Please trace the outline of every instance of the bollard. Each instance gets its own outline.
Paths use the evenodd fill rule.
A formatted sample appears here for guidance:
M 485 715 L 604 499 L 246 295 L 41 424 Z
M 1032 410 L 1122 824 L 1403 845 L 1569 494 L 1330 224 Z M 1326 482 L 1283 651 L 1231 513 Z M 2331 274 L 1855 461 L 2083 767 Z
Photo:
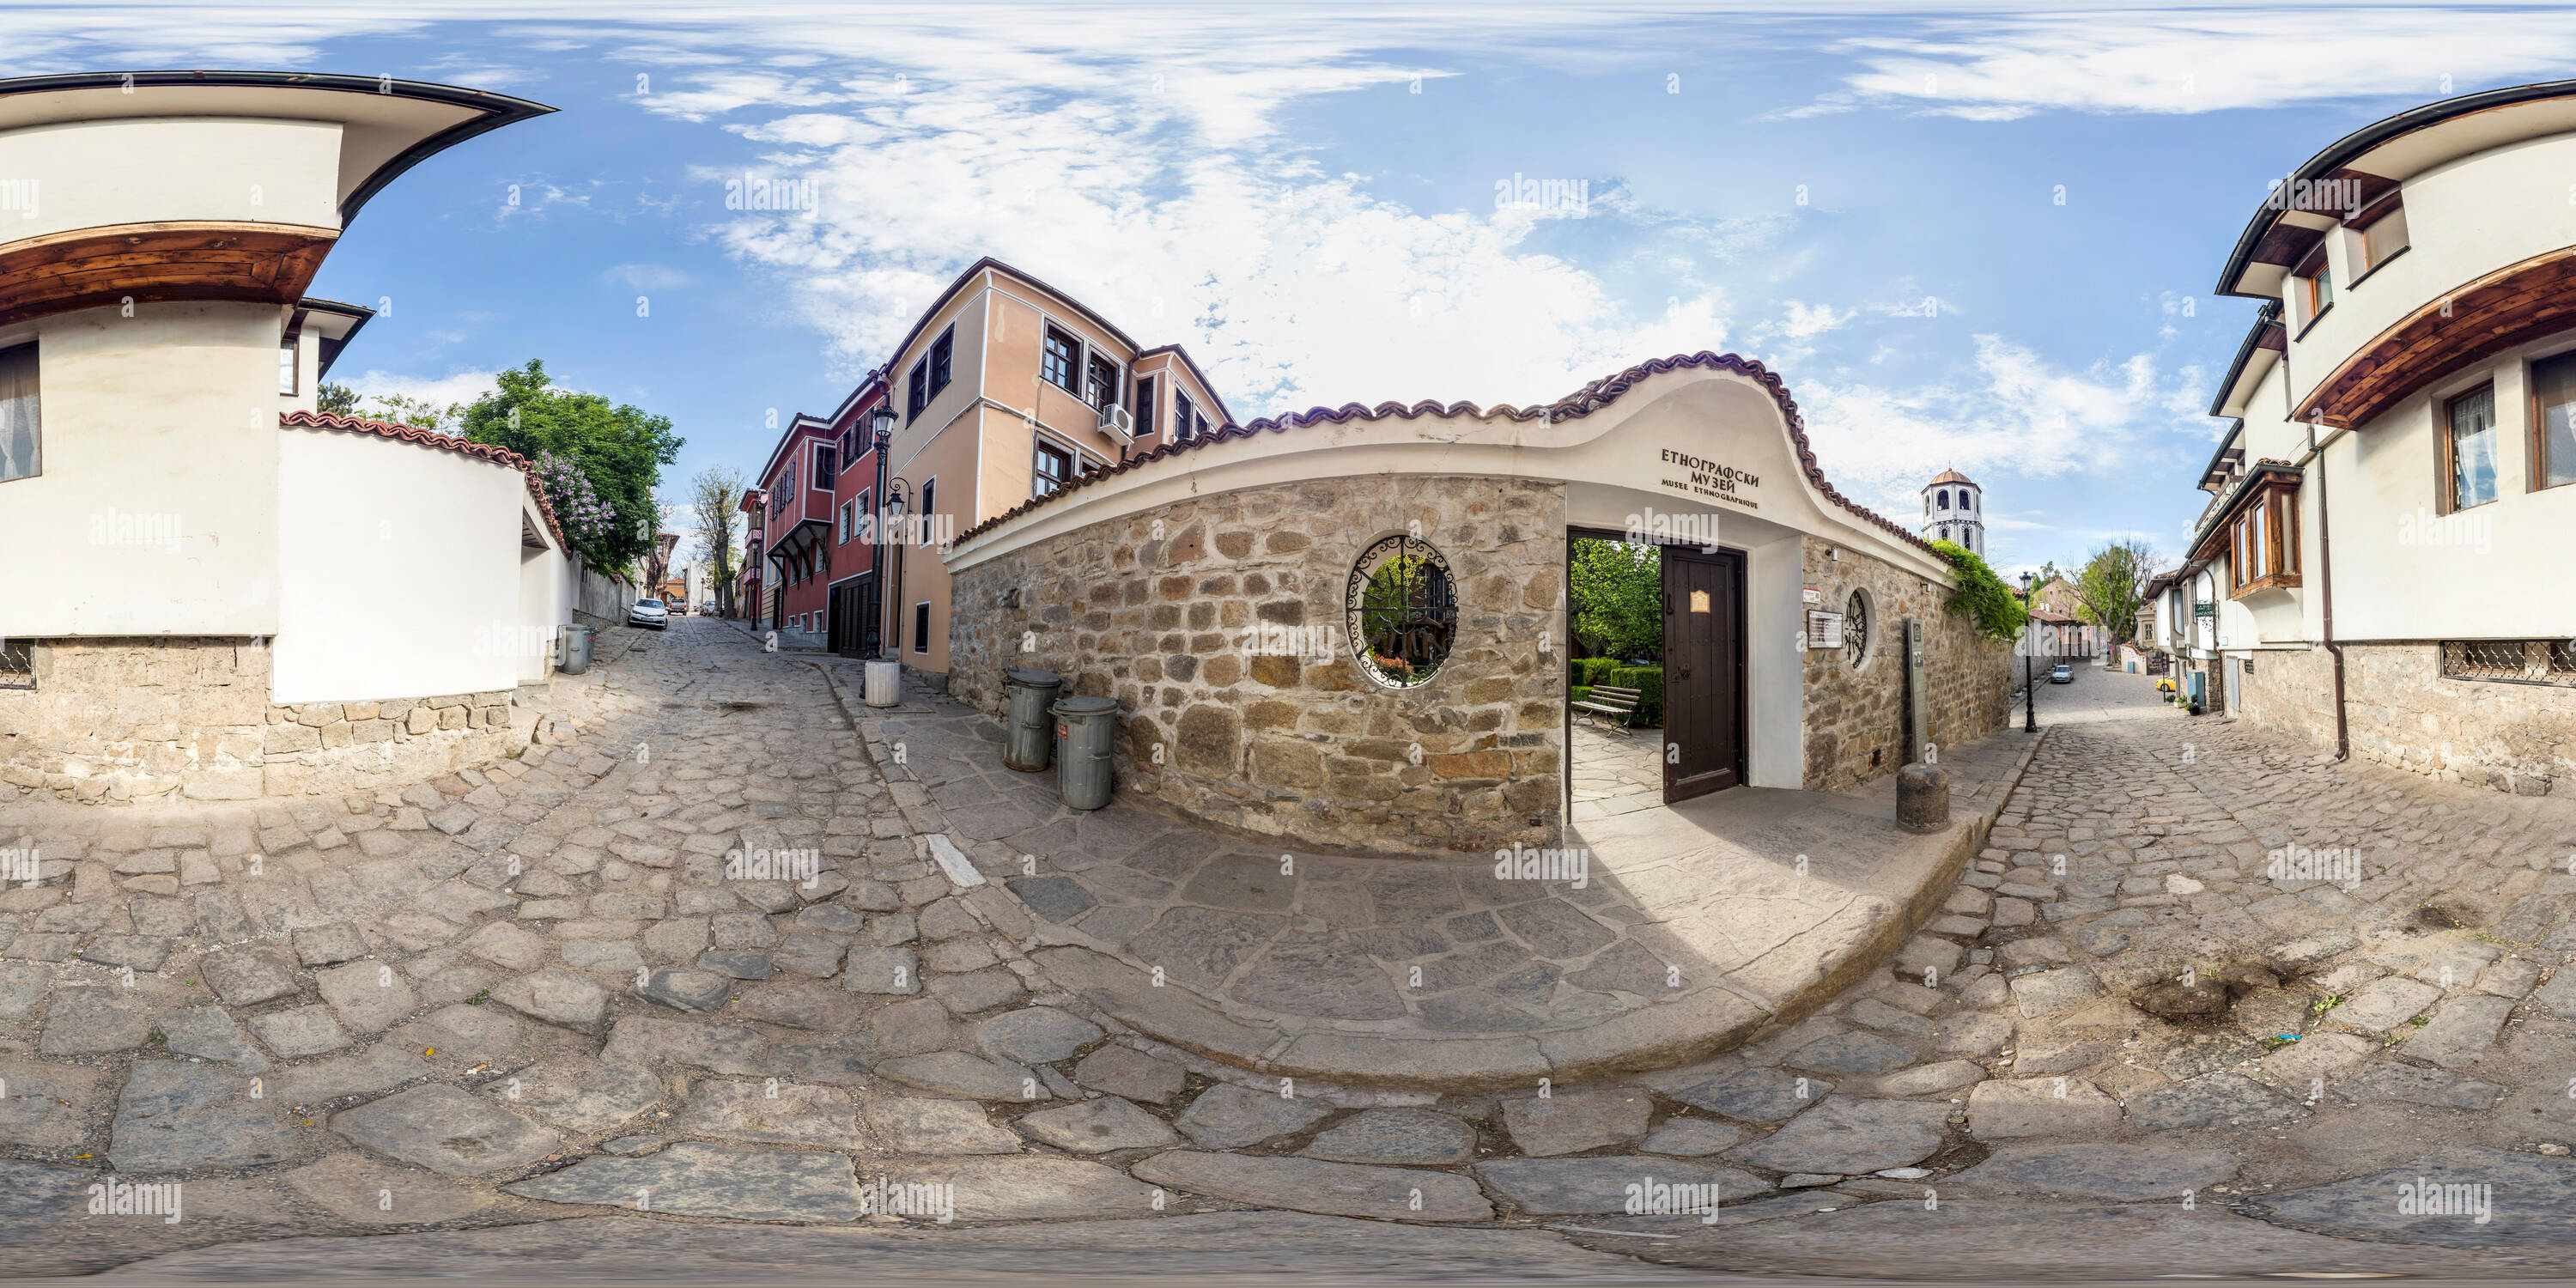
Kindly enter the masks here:
M 1899 827 L 1909 832 L 1929 834 L 1946 830 L 1950 826 L 1949 789 L 1946 771 L 1933 764 L 1914 763 L 1902 766 L 1897 775 L 1896 821 Z
M 864 685 L 863 698 L 865 705 L 874 708 L 887 708 L 897 706 L 900 701 L 900 663 L 891 659 L 870 659 L 864 663 Z

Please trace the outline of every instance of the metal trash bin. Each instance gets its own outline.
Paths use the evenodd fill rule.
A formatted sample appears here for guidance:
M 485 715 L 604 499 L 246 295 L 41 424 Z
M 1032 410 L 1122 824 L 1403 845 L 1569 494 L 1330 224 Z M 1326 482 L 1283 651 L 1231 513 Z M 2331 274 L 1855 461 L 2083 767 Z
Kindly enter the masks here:
M 591 662 L 597 628 L 578 624 L 561 627 L 562 662 L 559 668 L 563 673 L 577 675 L 585 673 Z
M 1012 667 L 1003 672 L 1008 711 L 1005 735 L 1004 764 L 1009 768 L 1024 772 L 1039 772 L 1049 768 L 1051 745 L 1050 712 L 1063 685 L 1062 676 L 1040 668 Z
M 1108 802 L 1112 789 L 1113 748 L 1116 731 L 1117 702 L 1110 698 L 1076 696 L 1055 703 L 1051 711 L 1055 718 L 1054 754 L 1056 759 L 1060 800 L 1070 808 L 1096 810 Z
M 892 659 L 871 659 L 864 663 L 864 704 L 873 708 L 885 708 L 897 706 L 900 701 L 900 663 Z

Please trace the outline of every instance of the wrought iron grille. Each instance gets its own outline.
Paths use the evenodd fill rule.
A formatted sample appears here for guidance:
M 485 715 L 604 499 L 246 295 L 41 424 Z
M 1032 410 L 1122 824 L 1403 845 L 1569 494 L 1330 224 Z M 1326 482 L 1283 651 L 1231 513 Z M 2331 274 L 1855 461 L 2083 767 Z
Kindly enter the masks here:
M 1871 625 L 1865 598 L 1857 589 L 1847 597 L 1844 627 L 1844 643 L 1849 664 L 1857 668 L 1867 657 Z
M 2562 640 L 2517 641 L 2447 641 L 2442 644 L 2442 673 L 2446 678 L 2570 685 L 2576 685 L 2576 641 Z
M 1393 687 L 1413 687 L 1428 681 L 1444 661 L 1454 641 L 1457 615 L 1453 578 L 1444 558 L 1431 546 L 1410 536 L 1387 536 L 1369 548 L 1354 565 L 1345 595 L 1354 655 L 1377 679 Z
M 31 641 L 0 641 L 0 688 L 34 688 Z

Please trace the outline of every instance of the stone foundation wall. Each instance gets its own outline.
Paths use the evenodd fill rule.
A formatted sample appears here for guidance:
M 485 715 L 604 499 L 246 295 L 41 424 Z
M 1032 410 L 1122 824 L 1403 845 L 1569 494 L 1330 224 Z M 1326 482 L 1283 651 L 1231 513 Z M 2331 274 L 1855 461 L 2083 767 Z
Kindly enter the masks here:
M 2547 795 L 2560 780 L 2576 779 L 2576 687 L 2444 678 L 2437 643 L 2344 645 L 2347 665 L 2347 718 L 2353 755 L 2446 780 L 2462 781 L 2529 796 Z
M 258 639 L 151 638 L 35 641 L 33 690 L 0 688 L 0 800 L 42 793 L 67 801 L 121 803 L 174 799 L 227 800 L 370 791 L 409 784 L 494 760 L 528 744 L 539 715 L 536 696 L 505 691 L 377 702 L 270 706 L 270 654 Z
M 2336 745 L 2332 654 L 2320 645 L 2302 649 L 2257 650 L 2254 654 L 2253 670 L 2241 675 L 2238 707 L 2233 713 L 2239 720 L 2330 753 Z M 2220 661 L 2213 678 L 2223 684 L 2226 663 Z
M 953 694 L 996 717 L 1005 713 L 1001 670 L 1027 664 L 1064 674 L 1071 692 L 1117 699 L 1125 723 L 1115 762 L 1118 789 L 1228 827 L 1325 846 L 1381 851 L 1484 853 L 1514 844 L 1549 845 L 1559 837 L 1564 709 L 1562 640 L 1542 658 L 1540 635 L 1563 619 L 1564 518 L 1562 486 L 1532 481 L 1419 477 L 1373 477 L 1244 489 L 1096 524 L 958 571 L 952 589 L 950 676 Z M 1434 677 L 1416 689 L 1382 687 L 1349 655 L 1344 590 L 1355 560 L 1382 535 L 1413 529 L 1450 562 L 1461 610 L 1454 650 Z
M 1904 692 L 1902 622 L 1911 616 L 1925 625 L 1928 736 L 1936 746 L 1966 742 L 2009 725 L 2015 661 L 2011 646 L 1986 639 L 1967 618 L 1946 611 L 1950 589 L 1873 556 L 1811 536 L 1802 539 L 1803 585 L 1822 591 L 1824 611 L 1843 612 L 1853 590 L 1861 591 L 1872 616 L 1867 657 L 1855 668 L 1844 650 L 1812 650 L 1804 653 L 1805 788 L 1820 791 L 1845 791 L 1902 767 Z

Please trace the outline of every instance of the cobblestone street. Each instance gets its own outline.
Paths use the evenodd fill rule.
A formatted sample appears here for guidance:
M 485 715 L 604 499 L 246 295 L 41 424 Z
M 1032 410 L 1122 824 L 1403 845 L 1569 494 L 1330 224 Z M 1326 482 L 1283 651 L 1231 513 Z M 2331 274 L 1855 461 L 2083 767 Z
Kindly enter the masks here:
M 2156 702 L 2149 678 L 2091 671 L 2037 694 L 2046 736 L 1961 883 L 1893 961 L 1803 1018 L 1710 1061 L 1574 1085 L 1385 1090 L 1276 1077 L 1255 1052 L 1223 1062 L 1133 1032 L 1111 992 L 1064 987 L 1044 966 L 1088 889 L 1045 866 L 1114 816 L 1040 817 L 1006 797 L 929 830 L 925 765 L 977 754 L 957 735 L 912 745 L 928 711 L 861 708 L 854 663 L 759 647 L 730 625 L 682 617 L 665 633 L 611 632 L 591 673 L 554 681 L 580 741 L 387 796 L 162 809 L 0 804 L 0 845 L 40 852 L 42 881 L 0 892 L 0 1237 L 13 1275 L 68 1274 L 164 1256 L 136 1271 L 252 1277 L 354 1257 L 454 1271 L 557 1244 L 567 1265 L 678 1268 L 752 1221 L 785 1267 L 867 1252 L 918 1270 L 946 1246 L 965 1264 L 1120 1267 L 1113 1249 L 1231 1248 L 1311 1270 L 1495 1265 L 1566 1280 L 1683 1277 L 1630 1258 L 1702 1270 L 1981 1279 L 2019 1272 L 2556 1274 L 2576 1245 L 2576 996 L 2572 802 L 2505 795 L 2319 757 Z M 1317 859 L 1292 882 L 1199 891 L 1240 915 L 1152 952 L 1205 965 L 1237 923 L 1267 918 L 1310 938 L 1312 972 L 1358 982 L 1358 962 L 1454 961 L 1480 942 L 1566 940 L 1569 961 L 1631 932 L 1619 899 L 1462 897 L 1437 937 L 1351 936 L 1324 899 L 1365 897 L 1388 873 Z M 1133 840 L 1120 882 L 1187 888 L 1233 873 L 1180 828 Z M 185 1220 L 88 1214 L 89 1185 L 184 1181 Z M 1713 1187 L 1720 1209 L 1635 1208 L 1657 1186 Z M 1595 956 L 1584 989 L 1649 991 Z M 2400 1184 L 2473 1186 L 2402 1207 Z M 1375 1006 L 1386 1000 L 1354 982 L 1324 991 Z M 1307 986 L 1274 955 L 1275 994 Z

